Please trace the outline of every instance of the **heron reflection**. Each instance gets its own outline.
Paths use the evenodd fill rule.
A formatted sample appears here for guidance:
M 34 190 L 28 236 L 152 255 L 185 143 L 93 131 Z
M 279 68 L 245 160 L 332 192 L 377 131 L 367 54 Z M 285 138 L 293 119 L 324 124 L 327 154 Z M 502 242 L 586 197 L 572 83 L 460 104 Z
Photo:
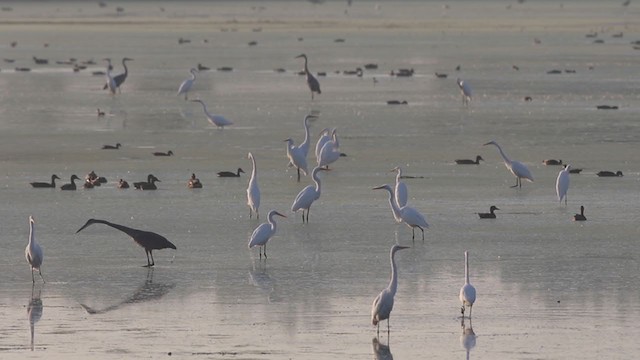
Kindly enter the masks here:
M 35 324 L 41 319 L 43 311 L 43 304 L 41 298 L 41 294 L 42 288 L 38 289 L 37 294 L 35 291 L 35 284 L 32 287 L 31 297 L 27 308 L 27 312 L 30 326 L 30 341 L 31 351 L 34 351 Z
M 124 300 L 118 303 L 102 309 L 95 309 L 83 304 L 79 304 L 90 314 L 101 314 L 116 310 L 128 305 L 146 302 L 156 300 L 158 300 L 167 294 L 176 284 L 169 284 L 153 282 L 153 273 L 154 269 L 150 268 L 147 273 L 147 277 L 144 284 L 134 291 L 132 295 L 131 295 Z
M 372 341 L 373 352 L 374 354 L 374 359 L 379 360 L 392 360 L 393 356 L 388 345 L 381 344 L 378 339 L 377 337 L 374 337 Z
M 469 360 L 470 358 L 470 350 L 476 346 L 476 335 L 473 329 L 471 319 L 469 319 L 468 323 L 468 327 L 466 326 L 464 316 L 461 322 L 462 333 L 460 337 L 460 341 L 461 345 L 465 348 L 466 352 L 466 359 Z

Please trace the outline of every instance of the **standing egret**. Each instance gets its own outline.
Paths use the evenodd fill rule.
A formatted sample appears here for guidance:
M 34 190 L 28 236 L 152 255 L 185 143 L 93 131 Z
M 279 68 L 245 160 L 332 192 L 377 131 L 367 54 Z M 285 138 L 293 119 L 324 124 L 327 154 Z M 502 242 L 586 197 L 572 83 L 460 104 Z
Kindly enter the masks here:
M 503 159 L 505 165 L 515 177 L 516 177 L 517 181 L 515 185 L 510 187 L 521 187 L 521 180 L 522 178 L 526 179 L 531 182 L 533 182 L 533 177 L 527 166 L 520 162 L 515 160 L 510 160 L 503 151 L 499 144 L 494 141 L 487 142 L 483 145 L 487 145 L 491 144 L 494 145 L 498 148 L 499 152 Z
M 153 232 L 135 229 L 103 220 L 95 219 L 90 219 L 75 233 L 78 233 L 90 225 L 98 223 L 112 227 L 125 233 L 131 237 L 136 243 L 145 249 L 148 263 L 144 267 L 153 267 L 155 264 L 152 253 L 153 250 L 158 250 L 167 248 L 176 249 L 176 246 L 163 236 Z
M 197 99 L 195 100 L 191 100 L 192 102 L 196 102 L 200 103 L 203 107 L 204 113 L 208 120 L 212 125 L 216 126 L 220 129 L 224 129 L 224 126 L 232 125 L 234 123 L 233 122 L 220 115 L 209 113 L 208 109 L 206 105 L 202 100 Z
M 252 213 L 255 212 L 257 219 L 259 219 L 259 211 L 258 213 L 260 202 L 260 191 L 257 180 L 257 173 L 256 162 L 251 152 L 249 152 L 248 157 L 252 162 L 252 170 L 251 177 L 248 184 L 247 193 L 247 203 L 250 209 L 250 218 L 252 217 Z
M 387 320 L 388 332 L 389 334 L 390 328 L 389 320 L 394 302 L 394 297 L 397 291 L 398 278 L 397 267 L 395 261 L 395 254 L 398 250 L 409 248 L 405 246 L 401 246 L 396 244 L 390 249 L 391 275 L 391 279 L 389 285 L 374 299 L 371 312 L 372 324 L 377 327 L 377 332 L 379 335 L 379 323 L 383 320 Z
M 291 211 L 296 212 L 302 208 L 302 218 L 303 224 L 305 221 L 305 209 L 306 211 L 306 222 L 308 223 L 309 219 L 308 218 L 310 210 L 312 203 L 320 197 L 321 193 L 321 184 L 320 180 L 318 176 L 318 172 L 322 170 L 326 170 L 319 167 L 315 167 L 312 171 L 311 175 L 314 182 L 316 186 L 309 185 L 300 191 L 296 197 L 291 207 Z
M 585 221 L 587 220 L 584 214 L 584 206 L 580 206 L 580 214 L 575 214 L 573 218 L 574 221 Z
M 404 207 L 398 207 L 396 203 L 393 190 L 390 185 L 384 183 L 384 185 L 372 188 L 375 190 L 380 189 L 388 190 L 389 196 L 389 201 L 394 218 L 398 223 L 403 222 L 408 226 L 412 228 L 412 239 L 415 239 L 415 227 L 419 228 L 422 232 L 422 240 L 424 240 L 424 228 L 428 228 L 429 226 L 424 216 L 417 210 L 411 207 L 405 205 Z
M 325 128 L 320 132 L 320 136 L 316 144 L 315 153 L 316 157 L 319 161 L 320 154 L 320 150 L 321 152 L 322 148 L 326 143 L 327 142 L 331 140 L 331 132 L 329 128 Z
M 309 114 L 304 117 L 303 124 L 305 131 L 305 136 L 303 141 L 298 147 L 302 152 L 304 154 L 305 160 L 308 154 L 310 143 L 309 122 L 310 119 L 315 119 L 318 117 L 317 116 Z
M 56 179 L 60 179 L 57 175 L 53 174 L 51 177 L 51 182 L 31 182 L 30 185 L 35 188 L 54 188 L 56 187 L 55 182 Z
M 287 144 L 286 152 L 289 160 L 290 165 L 295 166 L 297 170 L 297 181 L 300 182 L 300 170 L 306 175 L 308 173 L 306 157 L 304 155 L 303 151 L 299 147 L 295 146 L 292 139 L 288 138 L 288 139 L 284 140 Z
M 567 194 L 569 186 L 570 180 L 569 173 L 570 169 L 570 165 L 566 165 L 564 169 L 560 171 L 557 177 L 556 184 L 556 192 L 559 201 L 561 204 L 563 197 L 565 201 L 565 205 L 567 205 Z
M 248 247 L 249 248 L 256 246 L 260 246 L 262 250 L 260 253 L 260 259 L 262 256 L 263 252 L 266 260 L 267 257 L 266 250 L 266 245 L 270 238 L 274 236 L 276 231 L 277 225 L 274 219 L 274 215 L 275 216 L 287 217 L 280 213 L 275 210 L 271 210 L 268 214 L 268 222 L 263 223 L 258 226 L 253 232 L 249 240 Z
M 468 251 L 465 251 L 465 283 L 460 290 L 459 298 L 462 304 L 461 310 L 462 316 L 464 319 L 465 306 L 469 307 L 469 319 L 471 319 L 472 307 L 476 299 L 476 291 L 474 287 L 470 284 L 469 279 L 469 270 Z
M 321 149 L 317 160 L 318 166 L 327 168 L 332 163 L 338 160 L 342 154 L 339 150 L 339 143 L 335 127 L 332 131 L 332 139 L 328 141 L 323 145 Z
M 45 281 L 41 272 L 41 266 L 43 262 L 43 251 L 39 244 L 35 241 L 34 226 L 35 222 L 33 217 L 29 216 L 30 231 L 28 244 L 25 249 L 25 257 L 31 268 L 32 282 L 35 283 L 35 278 L 32 271 L 38 270 L 39 274 L 45 284 Z
M 399 166 L 390 170 L 397 172 L 396 178 L 395 189 L 395 198 L 397 206 L 400 208 L 406 205 L 408 200 L 408 191 L 407 187 L 405 183 L 401 181 L 402 174 L 402 170 Z
M 321 94 L 320 85 L 318 81 L 310 72 L 308 68 L 308 60 L 306 54 L 301 54 L 295 58 L 304 58 L 304 70 L 306 74 L 306 78 L 308 86 L 311 92 L 311 98 L 313 101 L 314 97 L 314 92 Z
M 462 101 L 464 106 L 468 105 L 472 98 L 472 92 L 471 88 L 468 83 L 458 78 L 457 81 L 458 86 L 459 86 L 462 97 Z
M 191 68 L 190 70 L 191 76 L 191 78 L 184 80 L 179 87 L 177 95 L 179 95 L 184 94 L 185 98 L 185 100 L 188 100 L 188 93 L 196 79 L 196 74 L 197 70 L 195 68 Z
M 110 59 L 107 58 L 102 60 L 108 61 L 108 65 L 106 73 L 106 83 L 104 89 L 108 89 L 113 96 L 116 92 L 117 86 L 111 72 L 112 72 L 112 68 Z

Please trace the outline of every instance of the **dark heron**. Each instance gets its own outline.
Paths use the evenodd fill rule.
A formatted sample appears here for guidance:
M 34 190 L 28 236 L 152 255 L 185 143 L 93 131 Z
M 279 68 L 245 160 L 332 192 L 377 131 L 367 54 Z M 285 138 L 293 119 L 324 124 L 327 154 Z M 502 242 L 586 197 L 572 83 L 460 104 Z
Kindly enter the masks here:
M 496 218 L 496 214 L 493 212 L 496 210 L 500 210 L 499 208 L 493 205 L 490 208 L 490 212 L 488 213 L 478 213 L 479 217 L 482 219 L 494 219 Z
M 119 74 L 113 77 L 113 80 L 115 83 L 116 88 L 120 91 L 120 87 L 125 81 L 128 75 L 128 69 L 126 65 L 126 61 L 132 61 L 133 59 L 126 57 L 122 59 L 122 64 L 124 68 L 124 73 Z M 108 88 L 108 84 L 104 84 L 103 90 Z M 111 66 L 110 64 L 109 62 L 109 66 Z
M 475 160 L 467 159 L 459 159 L 455 160 L 456 164 L 467 165 L 478 165 L 480 160 L 484 161 L 484 159 L 479 155 L 477 155 Z
M 53 174 L 51 177 L 51 181 L 50 183 L 44 182 L 32 182 L 30 183 L 33 188 L 54 188 L 56 187 L 55 182 L 56 179 L 60 179 L 57 175 Z
M 154 266 L 154 261 L 152 253 L 153 250 L 158 250 L 167 248 L 176 249 L 176 246 L 164 237 L 156 233 L 152 232 L 135 229 L 103 220 L 95 219 L 90 219 L 75 233 L 78 233 L 90 225 L 97 223 L 106 225 L 122 231 L 128 235 L 139 245 L 145 249 L 147 257 L 148 263 L 145 267 L 150 267 Z
M 80 178 L 76 175 L 75 174 L 70 177 L 70 183 L 62 185 L 61 188 L 61 190 L 76 190 L 77 186 L 76 188 L 75 180 L 80 180 Z
M 307 83 L 311 92 L 311 98 L 313 101 L 314 97 L 314 92 L 321 94 L 320 85 L 318 81 L 310 72 L 308 68 L 308 60 L 306 54 L 301 54 L 296 57 L 297 58 L 304 58 L 304 70 L 306 74 Z
M 146 182 L 135 182 L 134 185 L 135 188 L 141 190 L 157 190 L 157 185 L 156 187 L 155 182 L 162 182 L 152 174 L 149 174 Z
M 221 177 L 240 177 L 240 173 L 244 173 L 243 169 L 238 167 L 237 172 L 223 171 L 217 173 L 218 176 Z

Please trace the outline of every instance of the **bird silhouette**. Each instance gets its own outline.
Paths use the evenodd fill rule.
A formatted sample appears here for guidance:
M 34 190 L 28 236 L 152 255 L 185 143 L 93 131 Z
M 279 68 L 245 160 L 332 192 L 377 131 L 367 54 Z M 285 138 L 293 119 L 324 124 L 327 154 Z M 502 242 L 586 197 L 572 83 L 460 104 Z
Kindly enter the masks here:
M 34 188 L 55 188 L 56 186 L 55 181 L 56 179 L 60 179 L 57 175 L 53 174 L 51 177 L 51 181 L 50 183 L 46 182 L 31 182 L 30 185 Z

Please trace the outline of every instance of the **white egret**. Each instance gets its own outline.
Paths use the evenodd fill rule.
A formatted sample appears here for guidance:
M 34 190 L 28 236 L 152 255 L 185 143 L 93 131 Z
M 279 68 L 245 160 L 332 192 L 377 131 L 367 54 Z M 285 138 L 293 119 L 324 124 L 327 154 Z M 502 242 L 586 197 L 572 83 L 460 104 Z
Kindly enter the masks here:
M 580 206 L 580 214 L 575 214 L 573 218 L 574 221 L 585 221 L 587 220 L 584 214 L 584 206 Z
M 514 176 L 516 177 L 517 181 L 515 185 L 510 187 L 521 187 L 522 184 L 521 179 L 523 178 L 533 183 L 533 177 L 527 166 L 520 162 L 515 160 L 510 160 L 503 151 L 499 144 L 494 141 L 487 142 L 483 145 L 487 145 L 491 144 L 494 145 L 498 148 L 499 152 L 503 159 L 505 165 Z
M 499 208 L 493 205 L 490 208 L 490 212 L 488 213 L 478 213 L 479 217 L 482 219 L 495 219 L 496 217 L 495 210 L 500 210 Z
M 110 59 L 107 58 L 102 60 L 108 61 L 109 64 L 106 73 L 106 85 L 105 89 L 108 89 L 113 96 L 116 93 L 117 85 L 112 75 L 112 68 Z
M 567 205 L 567 199 L 568 195 L 567 194 L 570 182 L 570 178 L 569 173 L 570 169 L 570 165 L 566 165 L 564 169 L 560 171 L 557 177 L 556 184 L 556 193 L 559 201 L 561 204 L 563 197 L 565 201 L 565 205 Z
M 234 123 L 221 115 L 219 115 L 210 113 L 206 105 L 202 100 L 197 99 L 195 100 L 191 100 L 192 102 L 196 102 L 200 103 L 203 107 L 203 110 L 209 122 L 220 129 L 224 129 L 224 126 L 232 125 Z
M 412 228 L 412 239 L 415 239 L 415 227 L 419 228 L 422 232 L 422 240 L 424 240 L 424 229 L 430 227 L 423 215 L 417 210 L 408 206 L 398 207 L 395 201 L 394 192 L 390 185 L 384 183 L 384 185 L 372 188 L 375 190 L 380 189 L 387 190 L 389 194 L 389 202 L 394 217 L 397 223 L 404 222 L 408 226 Z
M 320 85 L 318 81 L 311 73 L 308 68 L 308 60 L 306 54 L 301 54 L 295 58 L 304 58 L 304 70 L 306 74 L 306 78 L 308 86 L 311 92 L 311 98 L 313 101 L 314 97 L 314 92 L 321 94 Z
M 377 332 L 379 335 L 379 323 L 383 320 L 387 320 L 388 332 L 390 331 L 390 326 L 389 322 L 390 314 L 393 308 L 394 302 L 394 297 L 397 291 L 398 280 L 397 267 L 395 261 L 395 253 L 400 250 L 409 248 L 405 246 L 401 246 L 396 244 L 390 249 L 391 275 L 391 279 L 389 284 L 374 300 L 372 305 L 371 314 L 372 324 L 377 327 Z
M 476 299 L 476 291 L 474 287 L 470 284 L 469 279 L 469 270 L 468 251 L 465 251 L 465 283 L 460 290 L 459 298 L 462 304 L 461 312 L 464 319 L 465 306 L 469 308 L 469 320 L 471 317 L 472 307 Z
M 339 143 L 335 127 L 332 131 L 332 139 L 326 142 L 322 147 L 319 154 L 318 160 L 318 166 L 327 168 L 332 163 L 336 161 L 340 158 L 341 154 L 339 150 Z
M 184 80 L 179 87 L 177 95 L 185 94 L 184 95 L 186 101 L 188 98 L 188 93 L 193 85 L 196 79 L 196 74 L 197 70 L 195 68 L 191 68 L 190 70 L 191 76 L 191 78 Z
M 310 143 L 309 120 L 317 118 L 317 116 L 309 114 L 304 117 L 303 124 L 305 131 L 305 136 L 303 142 L 298 146 L 304 155 L 305 160 L 308 154 Z
M 276 231 L 277 225 L 274 219 L 274 215 L 275 216 L 287 217 L 280 213 L 275 210 L 271 210 L 268 214 L 268 222 L 263 223 L 258 226 L 253 232 L 249 240 L 248 247 L 251 248 L 255 246 L 260 246 L 262 251 L 260 253 L 260 259 L 262 256 L 263 252 L 266 260 L 267 257 L 266 250 L 266 245 L 270 238 L 274 236 Z
M 288 139 L 284 140 L 287 144 L 286 149 L 286 153 L 289 160 L 289 164 L 297 168 L 297 181 L 300 182 L 300 172 L 302 171 L 306 177 L 308 172 L 307 165 L 306 157 L 304 156 L 303 152 L 299 147 L 295 146 L 292 139 L 288 138 Z
M 315 186 L 309 185 L 300 191 L 296 197 L 291 207 L 291 211 L 296 212 L 302 209 L 302 216 L 303 224 L 305 221 L 305 209 L 306 211 L 306 222 L 308 223 L 309 219 L 308 218 L 310 210 L 312 203 L 320 197 L 321 193 L 321 184 L 320 180 L 318 176 L 318 172 L 322 170 L 326 170 L 319 167 L 315 167 L 311 173 Z
M 320 152 L 322 148 L 326 143 L 327 142 L 331 140 L 331 132 L 329 128 L 325 128 L 320 132 L 320 136 L 316 144 L 315 153 L 317 161 L 318 160 L 320 156 Z
M 257 171 L 256 162 L 251 152 L 249 152 L 248 157 L 252 162 L 252 171 L 247 190 L 247 203 L 250 209 L 250 218 L 252 217 L 252 213 L 255 212 L 257 219 L 259 219 L 259 211 L 258 213 L 260 202 L 260 191 L 257 180 Z
M 466 82 L 458 78 L 457 81 L 458 86 L 459 86 L 462 97 L 463 105 L 468 105 L 472 98 L 472 91 L 470 85 Z
M 35 231 L 34 226 L 35 222 L 33 216 L 29 216 L 30 231 L 28 244 L 25 249 L 25 255 L 26 259 L 30 266 L 31 270 L 32 278 L 32 282 L 35 283 L 35 278 L 32 271 L 38 270 L 39 274 L 45 284 L 45 282 L 41 270 L 44 255 L 41 246 L 36 242 L 35 237 Z
M 407 187 L 405 183 L 401 181 L 402 174 L 402 170 L 399 166 L 390 170 L 397 172 L 396 178 L 395 189 L 395 198 L 397 206 L 400 208 L 406 205 L 408 200 L 408 191 Z

